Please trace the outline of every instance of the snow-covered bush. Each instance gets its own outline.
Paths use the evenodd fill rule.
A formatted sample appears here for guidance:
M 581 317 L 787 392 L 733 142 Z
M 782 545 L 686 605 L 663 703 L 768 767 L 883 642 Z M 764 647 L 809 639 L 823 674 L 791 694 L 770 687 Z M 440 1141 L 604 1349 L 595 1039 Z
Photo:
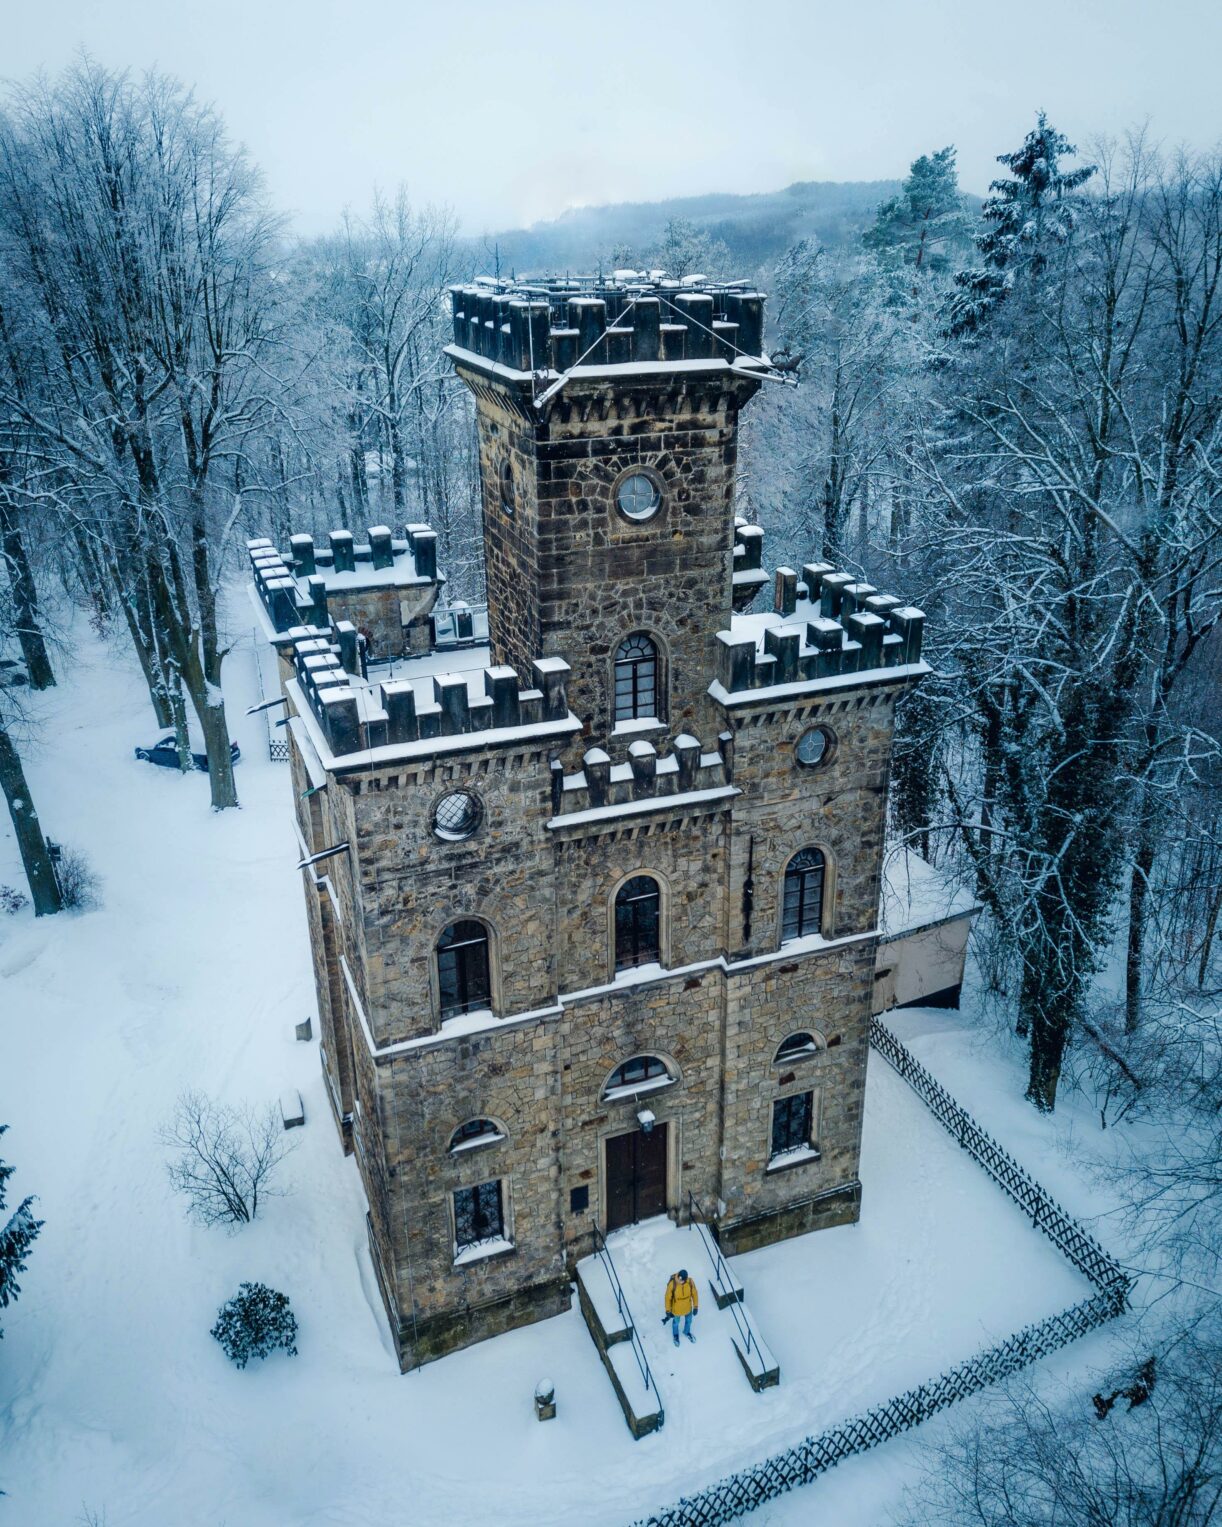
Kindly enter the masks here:
M 179 1097 L 173 1118 L 160 1132 L 160 1141 L 174 1152 L 167 1168 L 173 1187 L 188 1199 L 188 1212 L 203 1225 L 247 1223 L 256 1217 L 260 1198 L 275 1192 L 270 1183 L 277 1166 L 293 1145 L 286 1140 L 276 1109 L 233 1108 L 194 1091 Z
M 6 1223 L 0 1221 L 0 1308 L 7 1307 L 20 1293 L 17 1274 L 24 1272 L 28 1252 L 44 1222 L 33 1217 L 31 1206 L 34 1200 L 27 1196 L 18 1206 Z M 6 1184 L 14 1169 L 0 1161 L 0 1214 L 4 1209 L 6 1201 Z M 0 1134 L 4 1133 L 9 1126 L 0 1125 Z
M 297 1321 L 291 1310 L 287 1296 L 260 1283 L 242 1282 L 237 1295 L 221 1307 L 211 1333 L 237 1367 L 244 1368 L 252 1356 L 264 1358 L 279 1347 L 289 1355 L 296 1356 Z
M 64 847 L 56 864 L 56 874 L 64 907 L 83 909 L 96 906 L 99 900 L 100 880 L 81 851 Z
M 28 905 L 28 898 L 16 889 L 8 885 L 0 885 L 0 911 L 10 914 L 15 914 Z

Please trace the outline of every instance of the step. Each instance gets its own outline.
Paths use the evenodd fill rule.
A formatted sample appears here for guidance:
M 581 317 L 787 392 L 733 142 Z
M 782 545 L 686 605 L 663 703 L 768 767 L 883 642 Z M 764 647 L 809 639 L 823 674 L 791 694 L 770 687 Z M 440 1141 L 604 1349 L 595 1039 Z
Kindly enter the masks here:
M 779 1365 L 768 1347 L 761 1339 L 753 1321 L 747 1321 L 753 1339 L 748 1348 L 737 1328 L 732 1333 L 731 1338 L 734 1348 L 752 1389 L 757 1393 L 779 1384 Z
M 583 1314 L 600 1351 L 629 1340 L 633 1333 L 632 1325 L 619 1309 L 609 1275 L 600 1257 L 596 1255 L 579 1261 L 575 1267 L 579 1298 Z
M 580 1309 L 616 1395 L 632 1436 L 638 1440 L 661 1427 L 664 1420 L 664 1408 L 655 1384 L 646 1382 L 642 1373 L 631 1322 L 620 1309 L 609 1274 L 601 1258 L 596 1255 L 578 1262 L 575 1269 Z

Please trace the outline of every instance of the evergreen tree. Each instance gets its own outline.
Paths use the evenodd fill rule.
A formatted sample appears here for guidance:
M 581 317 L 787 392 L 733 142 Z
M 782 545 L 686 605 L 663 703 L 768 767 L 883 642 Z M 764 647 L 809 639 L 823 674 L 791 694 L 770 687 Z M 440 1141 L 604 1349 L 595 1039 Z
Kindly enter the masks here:
M 34 1219 L 31 1209 L 33 1198 L 27 1196 L 0 1230 L 0 1308 L 6 1307 L 17 1298 L 20 1290 L 16 1275 L 25 1271 L 26 1257 L 44 1221 Z M 4 1209 L 6 1201 L 6 1184 L 14 1169 L 0 1160 L 0 1213 Z M 7 1130 L 8 1126 L 0 1126 L 0 1135 Z
M 931 155 L 922 155 L 913 162 L 899 194 L 880 204 L 875 222 L 863 235 L 863 244 L 884 259 L 889 257 L 922 274 L 944 273 L 951 265 L 956 247 L 966 246 L 967 237 L 961 196 L 958 185 L 955 148 L 949 145 Z
M 1012 178 L 994 179 L 982 211 L 985 229 L 975 240 L 984 264 L 956 275 L 957 290 L 949 309 L 949 330 L 954 335 L 970 334 L 1001 305 L 1021 278 L 1037 283 L 1047 268 L 1052 246 L 1063 244 L 1073 228 L 1076 194 L 1097 170 L 1093 164 L 1062 172 L 1061 161 L 1078 151 L 1040 112 L 1034 130 L 1028 133 L 1019 151 L 998 156 L 998 163 L 1012 171 Z

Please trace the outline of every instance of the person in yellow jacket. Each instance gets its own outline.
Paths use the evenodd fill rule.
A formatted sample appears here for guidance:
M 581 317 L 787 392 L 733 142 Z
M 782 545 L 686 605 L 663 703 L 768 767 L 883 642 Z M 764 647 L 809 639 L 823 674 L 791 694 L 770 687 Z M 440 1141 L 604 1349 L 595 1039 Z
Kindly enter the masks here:
M 694 1343 L 695 1338 L 691 1330 L 692 1320 L 698 1312 L 698 1295 L 695 1283 L 689 1277 L 685 1268 L 672 1275 L 667 1284 L 665 1298 L 666 1319 L 670 1318 L 674 1344 L 678 1347 L 680 1338 L 679 1334 L 680 1320 L 684 1321 L 684 1335 Z

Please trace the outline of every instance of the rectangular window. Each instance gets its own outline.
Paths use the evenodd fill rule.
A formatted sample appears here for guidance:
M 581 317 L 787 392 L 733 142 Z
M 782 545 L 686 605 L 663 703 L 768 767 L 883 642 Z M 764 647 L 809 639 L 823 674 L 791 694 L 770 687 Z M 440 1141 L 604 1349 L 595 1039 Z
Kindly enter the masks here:
M 455 1232 L 456 1251 L 460 1253 L 487 1242 L 504 1239 L 504 1227 L 502 1185 L 500 1180 L 493 1180 L 471 1188 L 457 1189 L 454 1194 Z
M 775 1100 L 773 1107 L 771 1159 L 799 1152 L 813 1152 L 815 1146 L 813 1138 L 813 1092 L 806 1092 Z

